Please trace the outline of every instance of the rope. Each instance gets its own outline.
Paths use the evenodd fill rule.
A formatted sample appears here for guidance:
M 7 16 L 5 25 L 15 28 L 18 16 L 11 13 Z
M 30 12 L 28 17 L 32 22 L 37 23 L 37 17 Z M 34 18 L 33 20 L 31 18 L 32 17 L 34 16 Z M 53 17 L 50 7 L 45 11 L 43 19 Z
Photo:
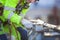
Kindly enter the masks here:
M 12 32 L 10 26 L 9 28 L 9 33 L 10 39 L 8 40 L 11 40 L 11 34 Z
M 10 36 L 9 40 L 11 40 L 11 34 L 13 30 L 11 30 L 11 26 L 13 26 L 14 27 L 16 32 L 17 38 L 19 40 L 18 33 L 15 26 L 12 22 L 8 21 L 9 27 L 9 36 Z
M 17 39 L 19 40 L 18 33 L 17 29 L 16 31 L 16 26 L 12 23 L 11 22 L 11 26 L 12 24 L 15 29 L 17 35 Z
M 7 21 L 9 25 L 9 34 L 8 34 L 9 36 L 9 40 L 11 40 L 11 35 L 12 31 L 11 30 L 11 25 L 10 27 L 11 24 L 9 20 Z

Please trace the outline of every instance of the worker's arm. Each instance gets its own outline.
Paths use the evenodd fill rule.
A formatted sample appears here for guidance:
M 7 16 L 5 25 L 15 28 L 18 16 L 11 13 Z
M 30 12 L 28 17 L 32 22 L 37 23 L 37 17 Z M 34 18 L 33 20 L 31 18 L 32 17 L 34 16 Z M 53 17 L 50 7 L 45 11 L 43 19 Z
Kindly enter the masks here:
M 5 19 L 8 19 L 12 22 L 18 24 L 20 24 L 20 22 L 22 18 L 23 17 L 18 15 L 14 12 L 15 10 L 15 8 L 18 3 L 18 0 L 12 0 L 14 2 L 11 2 L 11 0 L 8 1 L 6 1 L 4 9 L 3 15 Z M 22 12 L 25 14 L 23 11 Z
M 4 10 L 4 11 L 3 15 L 5 19 L 8 19 L 12 22 L 18 24 L 20 24 L 21 21 L 23 17 L 23 15 L 24 17 L 27 11 L 27 8 L 25 11 L 25 8 L 22 12 L 22 16 L 21 14 L 20 16 L 13 12 L 14 11 L 10 11 Z

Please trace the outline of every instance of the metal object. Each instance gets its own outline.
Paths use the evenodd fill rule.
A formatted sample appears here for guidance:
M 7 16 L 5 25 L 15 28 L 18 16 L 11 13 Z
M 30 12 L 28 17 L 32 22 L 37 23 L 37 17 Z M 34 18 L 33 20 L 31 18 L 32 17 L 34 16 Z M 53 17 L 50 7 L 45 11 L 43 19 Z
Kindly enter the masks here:
M 42 26 L 44 31 L 41 30 L 40 31 L 42 31 L 44 34 L 42 34 L 41 32 L 39 33 L 35 29 L 36 28 L 36 25 L 40 25 L 40 26 L 43 25 L 43 24 L 39 24 L 39 23 L 37 23 L 37 20 L 29 20 L 33 22 L 33 25 L 35 25 L 32 29 L 30 29 L 30 31 L 29 31 L 29 40 L 42 40 L 43 39 L 43 40 L 48 40 L 49 38 L 48 37 L 50 37 L 50 38 L 55 40 L 55 38 L 58 38 L 60 36 L 60 33 L 57 32 L 54 32 L 53 28 L 54 29 L 54 27 L 56 27 L 56 25 L 49 24 L 47 23 L 48 25 L 44 24 L 44 25 L 46 25 L 46 28 L 45 28 Z M 53 29 L 51 29 L 51 26 Z M 54 36 L 57 36 L 57 37 L 54 37 Z M 38 28 L 39 26 L 37 26 Z M 49 26 L 48 28 L 47 26 Z M 48 30 L 47 32 L 46 30 Z M 39 34 L 40 36 L 38 36 Z M 40 39 L 38 37 L 40 37 Z M 45 37 L 47 37 L 46 39 Z M 38 39 L 36 39 L 37 37 Z M 51 30 L 48 29 L 51 29 Z M 34 23 L 35 22 L 35 23 Z M 51 30 L 52 30 L 52 31 Z M 41 35 L 40 35 L 41 34 Z M 40 37 L 41 36 L 41 37 Z M 52 38 L 51 37 L 52 37 Z
M 41 25 L 45 25 L 46 27 L 54 29 L 55 28 L 58 30 L 60 30 L 60 26 L 57 27 L 57 25 L 50 24 L 45 22 L 41 20 L 40 21 L 38 20 L 29 20 L 34 23 L 33 24 Z

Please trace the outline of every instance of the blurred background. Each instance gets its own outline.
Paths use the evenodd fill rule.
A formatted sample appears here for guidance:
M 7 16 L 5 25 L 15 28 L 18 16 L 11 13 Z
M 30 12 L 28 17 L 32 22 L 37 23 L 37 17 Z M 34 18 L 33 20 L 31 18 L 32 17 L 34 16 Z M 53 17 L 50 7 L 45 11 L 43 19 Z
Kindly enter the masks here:
M 56 27 L 60 26 L 60 0 L 40 0 L 34 3 L 31 3 L 28 11 L 25 17 L 25 19 L 40 19 L 44 21 L 45 22 L 56 25 L 58 26 Z M 54 29 L 47 28 L 41 25 L 32 25 L 34 26 L 30 29 L 27 29 L 29 38 L 29 40 L 60 40 L 60 33 L 56 31 L 52 30 Z

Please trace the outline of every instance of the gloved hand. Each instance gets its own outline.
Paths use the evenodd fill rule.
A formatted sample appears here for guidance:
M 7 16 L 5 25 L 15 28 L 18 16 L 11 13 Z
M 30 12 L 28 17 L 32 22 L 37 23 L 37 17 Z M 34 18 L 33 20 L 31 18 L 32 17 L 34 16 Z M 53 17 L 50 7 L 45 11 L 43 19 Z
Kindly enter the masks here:
M 27 28 L 32 28 L 33 26 L 32 22 L 28 21 L 30 20 L 23 19 L 22 22 L 23 25 Z

